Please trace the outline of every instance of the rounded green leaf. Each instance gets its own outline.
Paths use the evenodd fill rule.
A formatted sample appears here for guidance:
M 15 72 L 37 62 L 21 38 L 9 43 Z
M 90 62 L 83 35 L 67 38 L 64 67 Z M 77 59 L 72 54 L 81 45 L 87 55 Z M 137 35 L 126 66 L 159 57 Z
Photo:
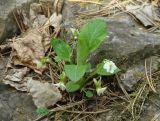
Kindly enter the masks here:
M 76 82 L 80 80 L 84 75 L 87 69 L 88 65 L 65 65 L 64 68 L 66 74 L 68 78 L 72 81 Z
M 72 81 L 71 81 L 66 84 L 66 88 L 67 92 L 74 92 L 80 89 L 80 86 L 74 82 Z
M 69 45 L 63 41 L 59 39 L 55 39 L 55 38 L 51 40 L 51 44 L 52 44 L 54 50 L 58 57 L 56 57 L 56 60 L 58 58 L 58 60 L 62 59 L 62 60 L 70 62 L 71 60 L 72 51 Z
M 85 93 L 86 97 L 90 98 L 93 97 L 93 92 L 91 91 L 86 91 Z
M 78 37 L 77 54 L 77 63 L 80 64 L 85 64 L 90 53 L 97 49 L 104 40 L 106 36 L 107 32 L 106 22 L 105 22 L 102 20 L 93 20 L 84 25 L 80 31 L 80 33 Z

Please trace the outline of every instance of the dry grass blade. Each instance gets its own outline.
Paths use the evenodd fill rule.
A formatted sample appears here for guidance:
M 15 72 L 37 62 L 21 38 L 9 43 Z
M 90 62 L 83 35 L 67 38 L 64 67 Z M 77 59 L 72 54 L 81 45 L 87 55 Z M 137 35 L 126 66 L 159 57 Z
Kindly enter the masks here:
M 92 1 L 90 1 L 86 0 L 88 1 L 80 0 L 68 0 L 69 2 L 73 2 L 78 3 L 76 2 L 81 3 L 85 3 L 92 4 L 103 5 L 103 4 L 98 2 Z
M 18 20 L 17 16 L 16 15 L 14 11 L 13 14 L 15 20 L 17 24 L 19 29 L 20 29 L 20 30 L 22 34 L 24 32 L 21 26 L 19 21 Z
M 150 71 L 149 69 L 150 73 L 150 79 L 147 72 L 147 61 L 145 59 L 145 72 L 148 83 L 153 92 L 156 92 L 155 87 L 154 89 L 153 83 L 151 79 L 151 74 L 152 76 L 151 72 L 151 68 L 152 62 L 150 64 Z
M 110 109 L 105 109 L 105 110 L 93 111 L 95 112 L 91 111 L 93 112 L 87 111 L 74 111 L 66 110 L 62 110 L 70 113 L 72 113 L 85 114 L 98 114 L 106 112 L 112 110 Z
M 82 100 L 82 101 L 77 102 L 65 105 L 66 106 L 60 106 L 50 110 L 49 112 L 51 113 L 49 114 L 53 114 L 54 112 L 63 111 L 67 109 L 71 108 L 75 106 L 83 104 L 86 100 Z M 48 116 L 42 116 L 38 118 L 33 121 L 40 121 L 46 118 Z
M 100 16 L 105 13 L 107 12 L 108 14 L 108 12 L 111 13 L 108 11 L 111 11 L 117 7 L 118 9 L 120 5 L 121 6 L 125 6 L 130 3 L 133 3 L 133 0 L 126 0 L 128 1 L 116 2 L 115 0 L 114 4 L 112 3 L 113 4 L 108 4 L 100 10 L 88 13 L 84 13 L 84 15 L 95 16 L 96 15 L 100 15 Z
M 124 88 L 120 81 L 120 80 L 117 74 L 116 73 L 116 78 L 121 89 L 129 101 L 130 97 L 127 92 Z
M 160 118 L 160 113 L 156 114 L 150 121 L 158 121 L 159 116 Z
M 131 111 L 133 119 L 135 119 L 134 111 L 134 107 L 136 102 L 138 99 L 139 98 L 140 98 L 144 90 L 145 90 L 146 84 L 139 90 L 139 92 L 138 93 L 131 104 Z

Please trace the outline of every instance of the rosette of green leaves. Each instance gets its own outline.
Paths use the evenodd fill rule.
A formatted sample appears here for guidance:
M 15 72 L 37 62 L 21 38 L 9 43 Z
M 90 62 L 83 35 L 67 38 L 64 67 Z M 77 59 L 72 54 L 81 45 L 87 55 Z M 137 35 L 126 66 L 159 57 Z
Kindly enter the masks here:
M 64 66 L 64 70 L 69 80 L 66 86 L 68 92 L 73 92 L 78 90 L 82 88 L 83 85 L 84 87 L 85 81 L 85 75 L 89 68 L 88 58 L 90 54 L 96 50 L 105 39 L 106 38 L 107 30 L 106 22 L 105 22 L 102 20 L 92 20 L 83 26 L 78 36 L 77 49 L 77 59 L 76 57 L 77 63 L 75 64 L 71 64 L 72 56 L 72 50 L 69 45 L 65 42 L 61 40 L 57 39 L 52 39 L 52 45 L 54 50 L 56 54 L 58 59 L 66 61 L 68 63 Z

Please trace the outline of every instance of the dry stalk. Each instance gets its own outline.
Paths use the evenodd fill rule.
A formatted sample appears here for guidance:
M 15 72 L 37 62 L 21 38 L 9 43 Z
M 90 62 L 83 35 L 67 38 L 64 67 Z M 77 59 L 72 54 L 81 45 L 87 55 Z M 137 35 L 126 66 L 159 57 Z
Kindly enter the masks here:
M 139 91 L 138 93 L 131 104 L 131 112 L 133 119 L 135 119 L 134 112 L 134 108 L 135 104 L 139 97 L 141 97 L 142 94 L 145 89 L 146 85 L 146 83 Z
M 49 113 L 50 111 L 50 115 L 54 113 L 59 111 L 63 111 L 67 109 L 71 108 L 75 106 L 83 104 L 86 100 L 81 100 L 81 101 L 69 104 L 63 106 L 59 106 L 55 108 L 50 110 Z M 38 118 L 33 121 L 40 121 L 46 118 L 48 116 L 42 116 Z
M 16 15 L 14 11 L 13 14 L 15 20 L 17 24 L 19 29 L 20 29 L 21 33 L 23 33 L 23 30 L 21 26 L 19 21 L 18 20 L 17 16 Z
M 115 8 L 119 7 L 120 6 L 126 6 L 126 4 L 128 4 L 134 0 L 126 0 L 128 1 L 117 2 L 119 3 L 115 2 L 113 3 L 115 4 L 108 4 L 100 10 L 99 11 L 95 11 L 87 14 L 85 14 L 91 16 L 95 15 L 99 14 L 97 15 L 101 15 L 101 13 L 109 11 L 114 9 Z
M 106 110 L 101 110 L 93 112 L 87 111 L 74 111 L 66 110 L 62 110 L 70 113 L 72 113 L 85 114 L 98 114 L 110 111 L 112 109 L 104 109 Z
M 156 114 L 155 115 L 150 121 L 158 121 L 159 116 L 160 118 L 160 113 Z
M 69 2 L 73 2 L 78 3 L 76 2 L 81 3 L 85 3 L 92 4 L 103 5 L 103 4 L 98 2 L 92 1 L 90 1 L 86 0 L 88 1 L 80 0 L 68 0 Z
M 151 76 L 152 75 L 151 71 L 152 61 L 150 64 L 150 71 L 149 69 L 150 75 L 150 79 L 147 72 L 147 61 L 145 59 L 145 72 L 146 78 L 150 87 L 154 93 L 155 92 L 156 92 L 155 88 L 154 88 Z
M 125 89 L 121 83 L 119 78 L 117 74 L 116 73 L 116 78 L 121 89 L 127 98 L 129 101 L 130 99 L 130 97 Z

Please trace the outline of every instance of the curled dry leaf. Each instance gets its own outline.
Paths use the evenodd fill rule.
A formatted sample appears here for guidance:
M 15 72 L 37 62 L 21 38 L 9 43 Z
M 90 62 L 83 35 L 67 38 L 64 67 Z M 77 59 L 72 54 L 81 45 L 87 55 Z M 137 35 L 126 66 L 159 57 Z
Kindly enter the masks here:
M 151 0 L 152 5 L 157 6 L 159 7 L 160 5 L 160 0 Z
M 37 15 L 32 25 L 32 27 L 36 28 L 37 27 L 42 27 L 48 19 L 48 18 L 45 17 L 45 15 Z
M 156 7 L 153 6 L 149 4 L 146 4 L 142 6 L 139 5 L 135 6 L 130 5 L 126 7 L 127 11 L 134 15 L 136 18 L 137 19 L 146 27 L 152 27 L 156 25 L 155 23 L 158 22 L 160 22 L 158 15 L 156 12 Z
M 44 13 L 42 9 L 42 5 L 38 3 L 32 3 L 30 7 L 30 20 L 32 24 L 31 26 L 35 28 L 36 27 L 42 27 L 48 19 L 45 15 L 44 15 L 40 13 Z
M 36 72 L 40 74 L 46 69 L 46 65 L 44 65 L 40 67 L 38 67 L 39 62 L 40 64 L 40 59 L 45 56 L 45 53 L 49 47 L 49 43 L 50 43 L 49 37 L 45 34 L 35 29 L 31 30 L 29 30 L 23 37 L 15 39 L 14 37 L 12 47 L 12 53 L 11 55 L 12 59 L 11 59 L 14 65 L 23 65 L 32 69 Z
M 60 28 L 60 25 L 62 21 L 62 14 L 56 15 L 56 13 L 52 14 L 48 21 L 48 19 L 47 19 L 44 11 L 48 9 L 45 9 L 45 7 L 49 4 L 45 1 L 47 0 L 41 0 L 40 3 L 34 3 L 31 5 L 30 12 L 30 18 L 32 22 L 32 26 L 35 26 L 35 29 L 29 29 L 22 37 L 16 38 L 13 39 L 12 50 L 12 52 L 11 57 L 12 57 L 11 61 L 12 61 L 14 65 L 23 65 L 32 69 L 36 72 L 40 74 L 42 74 L 42 73 L 47 67 L 46 65 L 38 66 L 42 64 L 40 64 L 40 59 L 44 57 L 46 52 L 48 49 L 50 45 L 50 32 L 49 27 L 53 28 L 53 33 L 54 31 L 55 35 Z M 54 1 L 52 0 L 48 0 L 51 6 L 49 8 L 51 9 L 53 6 Z M 41 30 L 38 29 L 38 27 L 41 27 Z M 42 7 L 43 5 L 44 7 L 44 8 Z M 39 22 L 41 23 L 36 23 Z M 43 12 L 43 16 L 42 14 Z
M 11 69 L 9 72 L 9 73 L 3 80 L 4 83 L 9 85 L 15 88 L 20 91 L 27 91 L 26 82 L 27 80 L 25 76 L 29 70 L 26 66 L 25 68 L 19 69 Z
M 58 14 L 57 16 L 56 11 L 55 14 L 54 12 L 46 23 L 45 22 L 44 29 L 48 31 L 48 28 L 50 27 L 54 28 L 54 31 L 57 32 L 60 28 L 60 27 L 62 20 L 62 14 Z M 48 33 L 49 33 L 50 32 L 48 32 Z
M 56 86 L 49 84 L 51 83 L 42 83 L 38 81 L 34 80 L 31 77 L 30 80 L 27 81 L 27 87 L 29 90 L 29 91 L 33 98 L 33 100 L 35 104 L 38 108 L 43 107 L 44 107 L 56 104 L 56 101 L 57 103 L 60 99 L 61 101 L 62 96 L 60 92 L 57 87 L 54 87 Z

